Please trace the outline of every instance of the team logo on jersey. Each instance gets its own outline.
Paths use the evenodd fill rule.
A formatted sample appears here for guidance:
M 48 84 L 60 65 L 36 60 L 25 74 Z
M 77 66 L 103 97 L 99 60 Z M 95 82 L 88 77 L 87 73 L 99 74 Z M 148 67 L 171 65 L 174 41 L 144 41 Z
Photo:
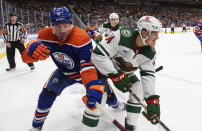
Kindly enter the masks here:
M 53 78 L 52 82 L 54 83 L 58 83 L 59 79 L 58 81 L 58 78 Z
M 125 30 L 121 30 L 121 34 L 125 37 L 131 37 L 132 36 L 132 32 L 129 30 L 127 29 L 123 29 Z
M 133 64 L 124 60 L 124 59 L 120 57 L 115 57 L 117 58 L 113 58 L 115 59 L 117 63 L 121 70 L 122 69 L 124 71 L 133 71 L 139 69 L 137 67 L 133 67 Z
M 70 57 L 63 53 L 59 52 L 55 52 L 54 54 L 53 52 L 53 55 L 56 60 L 57 61 L 61 64 L 65 66 L 65 67 L 69 69 L 73 69 L 74 65 L 74 62 Z

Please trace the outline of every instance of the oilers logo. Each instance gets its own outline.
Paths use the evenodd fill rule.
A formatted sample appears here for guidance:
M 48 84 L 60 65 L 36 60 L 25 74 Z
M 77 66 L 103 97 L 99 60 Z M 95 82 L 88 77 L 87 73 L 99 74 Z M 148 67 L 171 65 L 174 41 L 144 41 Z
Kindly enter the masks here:
M 72 59 L 70 57 L 63 53 L 59 52 L 55 52 L 54 54 L 53 52 L 53 55 L 56 60 L 57 61 L 61 64 L 65 66 L 65 67 L 69 69 L 73 69 L 74 65 L 74 63 Z

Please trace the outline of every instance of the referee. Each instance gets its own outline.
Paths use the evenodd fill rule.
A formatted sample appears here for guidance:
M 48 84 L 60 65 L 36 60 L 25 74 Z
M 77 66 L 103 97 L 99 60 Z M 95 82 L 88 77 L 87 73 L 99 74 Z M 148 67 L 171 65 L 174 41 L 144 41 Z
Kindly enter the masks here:
M 26 29 L 21 23 L 17 22 L 17 15 L 15 13 L 11 13 L 10 16 L 10 21 L 6 23 L 5 22 L 4 28 L 3 39 L 6 44 L 6 49 L 7 57 L 9 65 L 9 68 L 6 68 L 6 72 L 7 71 L 15 70 L 16 65 L 15 62 L 15 49 L 16 47 L 19 51 L 21 55 L 24 50 L 25 50 L 24 43 L 26 41 L 27 33 Z M 28 65 L 32 71 L 35 68 L 33 64 L 34 63 L 28 63 Z

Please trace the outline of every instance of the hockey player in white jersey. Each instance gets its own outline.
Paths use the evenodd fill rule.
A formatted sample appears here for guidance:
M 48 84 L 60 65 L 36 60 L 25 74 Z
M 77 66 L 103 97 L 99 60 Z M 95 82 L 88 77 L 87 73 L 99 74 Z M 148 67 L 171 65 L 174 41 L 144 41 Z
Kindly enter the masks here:
M 120 26 L 119 21 L 119 17 L 117 13 L 111 13 L 109 16 L 109 22 L 103 24 L 102 27 L 99 28 L 97 32 L 96 41 L 96 43 L 99 43 L 102 39 L 102 37 L 103 35 L 107 37 L 111 32 L 116 31 L 118 30 Z
M 155 90 L 155 66 L 156 52 L 154 47 L 158 38 L 158 35 L 162 27 L 162 25 L 160 21 L 154 17 L 150 16 L 144 16 L 140 18 L 137 24 L 138 30 L 135 30 L 129 27 L 122 26 L 119 30 L 113 32 L 106 38 L 102 42 L 97 45 L 93 52 L 92 56 L 92 60 L 96 67 L 102 75 L 104 75 L 111 79 L 116 87 L 118 89 L 123 92 L 127 92 L 126 86 L 130 85 L 132 90 L 140 99 L 144 98 L 147 104 L 147 110 L 144 111 L 145 116 L 151 123 L 156 124 L 157 123 L 153 121 L 156 117 L 160 118 L 160 112 L 159 95 L 156 95 Z M 130 94 L 127 103 L 126 107 L 127 115 L 125 121 L 125 126 L 128 131 L 133 131 L 135 130 L 138 118 L 141 111 L 141 106 L 135 98 Z M 141 82 L 134 73 L 138 69 L 140 70 Z

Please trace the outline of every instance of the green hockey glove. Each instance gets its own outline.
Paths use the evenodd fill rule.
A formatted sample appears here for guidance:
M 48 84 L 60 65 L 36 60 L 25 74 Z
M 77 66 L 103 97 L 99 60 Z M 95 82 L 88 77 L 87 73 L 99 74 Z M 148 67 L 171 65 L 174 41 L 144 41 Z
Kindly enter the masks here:
M 151 95 L 153 96 L 149 96 L 148 98 L 145 98 L 145 100 L 147 104 L 147 108 L 144 112 L 143 110 L 143 115 L 153 124 L 157 124 L 158 122 L 156 120 L 157 117 L 160 118 L 160 108 L 159 97 L 161 96 L 155 95 Z
M 118 89 L 123 92 L 127 92 L 126 86 L 129 85 L 131 85 L 132 84 L 130 79 L 129 79 L 128 75 L 127 75 L 123 72 L 119 72 L 115 74 L 108 74 L 108 78 L 110 78 L 116 87 Z

